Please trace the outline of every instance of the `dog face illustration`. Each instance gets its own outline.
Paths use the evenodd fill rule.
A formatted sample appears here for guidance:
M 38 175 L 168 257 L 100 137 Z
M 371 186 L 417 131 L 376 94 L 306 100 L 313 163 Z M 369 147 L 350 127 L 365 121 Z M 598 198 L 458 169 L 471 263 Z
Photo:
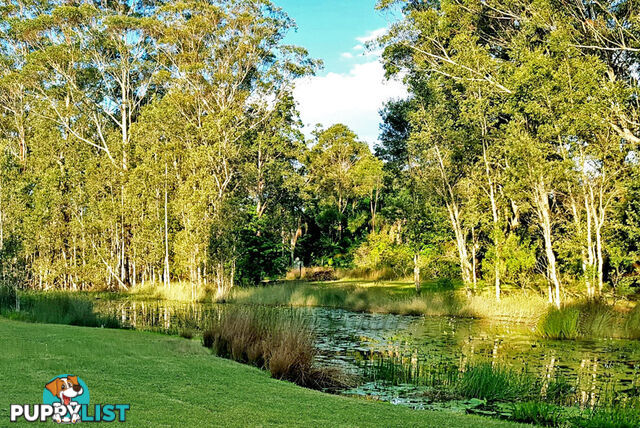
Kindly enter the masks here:
M 56 378 L 44 386 L 56 397 L 59 398 L 62 404 L 67 405 L 76 397 L 83 394 L 83 389 L 78 382 L 77 376 L 68 376 L 66 377 Z

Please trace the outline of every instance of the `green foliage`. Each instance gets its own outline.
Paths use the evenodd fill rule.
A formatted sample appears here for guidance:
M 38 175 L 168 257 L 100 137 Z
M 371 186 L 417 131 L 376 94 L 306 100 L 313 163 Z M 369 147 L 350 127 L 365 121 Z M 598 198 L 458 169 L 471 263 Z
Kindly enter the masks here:
M 456 385 L 456 391 L 464 397 L 484 399 L 490 401 L 509 401 L 527 396 L 535 384 L 535 380 L 529 378 L 525 373 L 519 373 L 507 368 L 487 362 L 468 366 L 461 375 Z
M 618 331 L 619 316 L 615 313 L 612 307 L 602 300 L 591 299 L 586 301 L 574 303 L 565 306 L 559 309 L 555 308 L 551 308 L 538 324 L 538 332 L 544 337 L 552 339 L 574 339 L 580 337 L 588 337 L 592 338 L 603 337 L 612 337 L 617 334 L 626 335 Z M 627 325 L 633 325 L 633 313 L 627 317 Z
M 395 227 L 385 228 L 379 232 L 373 232 L 368 235 L 366 241 L 361 244 L 355 252 L 354 260 L 354 264 L 359 268 L 370 271 L 379 270 L 387 268 L 392 270 L 398 278 L 406 277 L 409 273 L 412 265 L 412 261 L 413 253 L 408 246 L 399 242 L 399 232 Z
M 6 309 L 15 308 L 17 303 L 17 290 L 13 287 L 7 284 L 2 284 L 0 287 L 0 309 Z
M 1 300 L 0 312 L 9 318 L 41 323 L 51 323 L 94 327 L 121 328 L 119 320 L 115 315 L 105 315 L 96 313 L 93 309 L 93 304 L 87 297 L 74 295 L 65 292 L 33 293 L 20 294 L 20 310 L 16 310 L 15 300 L 11 301 Z
M 544 337 L 552 339 L 576 339 L 579 335 L 579 322 L 580 312 L 578 308 L 572 307 L 566 307 L 561 309 L 551 308 L 547 314 L 541 319 L 538 325 L 538 333 Z
M 636 428 L 640 419 L 640 411 L 634 408 L 620 407 L 614 408 L 600 408 L 590 411 L 583 417 L 570 418 L 572 426 L 583 428 Z
M 514 403 L 510 419 L 518 422 L 531 423 L 540 426 L 549 426 L 554 427 L 561 426 L 563 419 L 561 416 L 561 409 L 557 406 L 543 402 L 529 401 L 531 402 Z

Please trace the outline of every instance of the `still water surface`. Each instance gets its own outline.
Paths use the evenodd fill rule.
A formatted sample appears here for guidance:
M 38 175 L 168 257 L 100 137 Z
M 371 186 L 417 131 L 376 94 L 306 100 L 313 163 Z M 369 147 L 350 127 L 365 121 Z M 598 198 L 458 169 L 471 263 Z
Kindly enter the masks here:
M 560 376 L 572 383 L 577 404 L 585 405 L 594 404 L 602 393 L 614 391 L 619 394 L 636 395 L 640 384 L 640 345 L 639 341 L 621 340 L 557 341 L 543 340 L 536 336 L 532 326 L 506 321 L 492 321 L 445 317 L 420 317 L 399 315 L 356 313 L 339 309 L 319 308 L 269 308 L 274 311 L 296 311 L 309 320 L 316 333 L 319 352 L 318 364 L 337 366 L 356 374 L 362 374 L 364 363 L 385 359 L 430 367 L 437 365 L 455 364 L 462 367 L 469 362 L 488 360 L 538 377 L 555 378 Z M 215 316 L 231 305 L 201 304 L 180 304 L 150 301 L 115 301 L 101 301 L 95 306 L 100 312 L 116 313 L 123 323 L 137 329 L 175 333 L 186 326 L 203 326 L 210 317 Z M 370 381 L 354 390 L 344 391 L 345 394 L 364 396 L 418 408 L 442 408 L 441 404 L 433 403 L 424 393 L 424 389 L 413 385 L 391 385 L 384 382 Z

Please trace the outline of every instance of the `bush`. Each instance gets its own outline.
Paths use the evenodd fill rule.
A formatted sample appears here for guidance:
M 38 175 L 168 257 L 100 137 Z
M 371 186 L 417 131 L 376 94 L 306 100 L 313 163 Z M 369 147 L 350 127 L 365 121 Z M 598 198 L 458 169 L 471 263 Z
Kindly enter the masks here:
M 212 349 L 214 344 L 215 338 L 215 334 L 213 330 L 209 329 L 210 330 L 205 330 L 203 333 L 202 342 L 203 340 L 203 346 L 207 348 Z
M 17 297 L 17 293 L 15 288 L 7 284 L 2 284 L 0 287 L 0 310 L 11 310 L 15 309 L 16 305 Z

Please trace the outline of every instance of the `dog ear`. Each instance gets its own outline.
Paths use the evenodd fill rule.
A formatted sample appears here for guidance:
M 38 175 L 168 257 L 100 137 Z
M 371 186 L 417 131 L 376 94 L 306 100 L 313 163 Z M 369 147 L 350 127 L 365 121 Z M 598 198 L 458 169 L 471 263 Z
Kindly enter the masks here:
M 57 397 L 60 391 L 60 385 L 62 382 L 60 378 L 53 379 L 53 380 L 44 386 L 50 391 L 53 396 Z
M 79 384 L 77 378 L 77 376 L 67 376 L 67 378 L 71 384 L 76 385 L 78 385 Z

